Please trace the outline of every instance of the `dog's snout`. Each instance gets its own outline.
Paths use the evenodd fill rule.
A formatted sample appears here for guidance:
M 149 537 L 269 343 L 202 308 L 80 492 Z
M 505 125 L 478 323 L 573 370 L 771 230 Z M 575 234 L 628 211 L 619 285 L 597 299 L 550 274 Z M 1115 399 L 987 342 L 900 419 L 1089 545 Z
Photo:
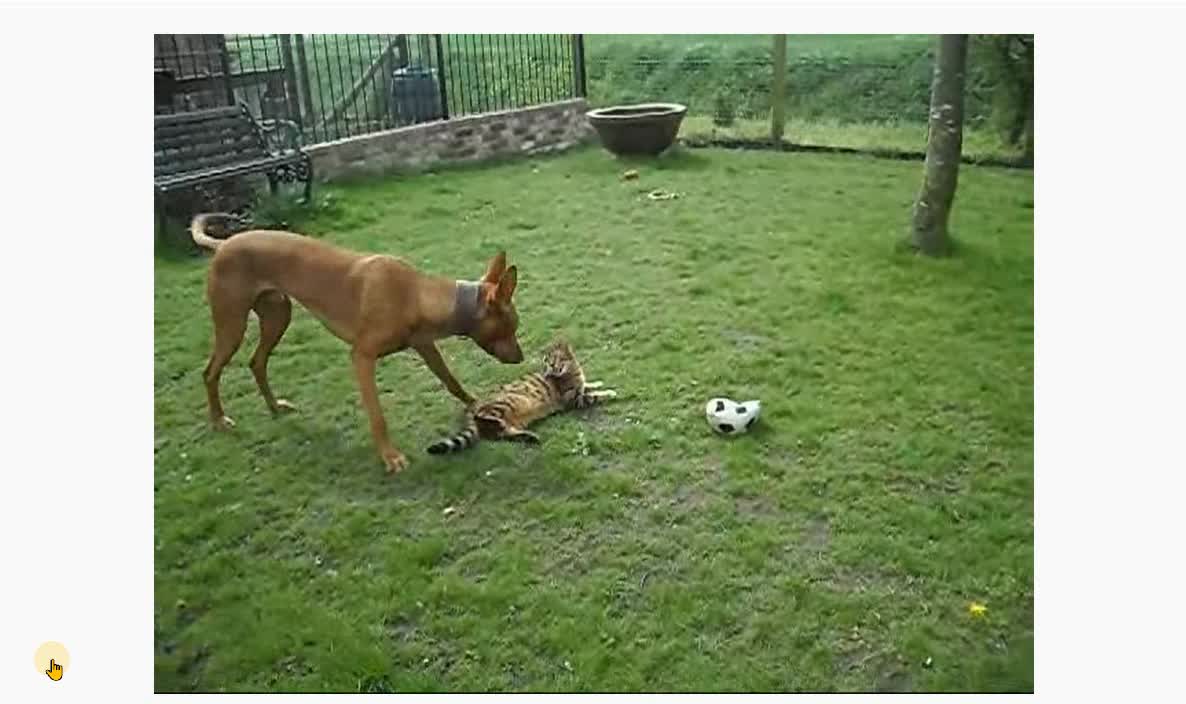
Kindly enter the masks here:
M 517 341 L 512 340 L 504 344 L 498 346 L 497 355 L 498 359 L 504 363 L 513 364 L 521 363 L 524 359 L 523 353 Z

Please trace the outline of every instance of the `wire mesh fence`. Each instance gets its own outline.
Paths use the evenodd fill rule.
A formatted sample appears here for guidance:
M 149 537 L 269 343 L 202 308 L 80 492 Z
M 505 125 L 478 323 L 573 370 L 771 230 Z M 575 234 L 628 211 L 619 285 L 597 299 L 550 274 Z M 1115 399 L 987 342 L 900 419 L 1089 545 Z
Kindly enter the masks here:
M 479 35 L 373 34 L 235 35 L 156 35 L 157 112 L 171 112 L 243 102 L 258 118 L 283 118 L 298 123 L 307 143 L 318 143 L 401 126 L 483 112 L 512 109 L 574 97 L 582 90 L 579 66 L 580 38 L 573 35 Z

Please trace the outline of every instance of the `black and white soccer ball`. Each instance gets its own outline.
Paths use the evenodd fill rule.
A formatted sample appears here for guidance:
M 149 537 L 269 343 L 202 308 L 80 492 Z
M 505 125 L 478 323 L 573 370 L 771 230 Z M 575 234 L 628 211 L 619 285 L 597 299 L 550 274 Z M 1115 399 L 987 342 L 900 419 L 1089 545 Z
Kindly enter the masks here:
M 756 400 L 748 401 L 739 403 L 726 398 L 715 398 L 708 401 L 705 408 L 706 419 L 711 428 L 718 433 L 724 435 L 736 435 L 744 433 L 750 429 L 759 417 L 761 408 L 760 402 Z

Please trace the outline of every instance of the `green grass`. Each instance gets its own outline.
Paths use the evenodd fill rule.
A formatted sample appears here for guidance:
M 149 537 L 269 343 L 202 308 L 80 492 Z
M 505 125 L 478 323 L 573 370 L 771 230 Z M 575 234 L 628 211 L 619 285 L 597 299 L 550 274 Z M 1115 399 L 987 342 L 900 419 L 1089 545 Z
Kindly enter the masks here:
M 771 35 L 756 35 L 635 34 L 631 35 L 585 35 L 589 60 L 604 61 L 625 54 L 644 53 L 648 55 L 660 55 L 685 51 L 690 47 L 698 46 L 711 48 L 724 52 L 751 52 L 758 55 L 770 52 L 773 40 Z M 928 49 L 933 42 L 931 35 L 857 34 L 790 34 L 788 38 L 788 60 L 807 58 L 834 58 L 870 62 L 893 60 L 904 54 Z
M 205 259 L 158 255 L 155 264 L 155 684 L 157 691 L 1033 691 L 1033 186 L 1030 172 L 964 167 L 953 217 L 957 256 L 937 261 L 916 257 L 900 247 L 922 165 L 849 156 L 717 151 L 676 152 L 656 162 L 617 162 L 597 149 L 557 157 L 321 189 L 323 205 L 298 222 L 304 232 L 355 248 L 398 253 L 426 270 L 471 278 L 500 246 L 520 268 L 521 340 L 533 353 L 557 334 L 571 339 L 590 373 L 624 394 L 605 408 L 543 421 L 541 448 L 491 443 L 450 459 L 429 457 L 422 448 L 455 424 L 459 408 L 416 357 L 399 353 L 380 367 L 381 398 L 395 441 L 413 460 L 409 471 L 387 478 L 371 445 L 344 346 L 301 310 L 271 361 L 272 387 L 301 406 L 300 414 L 271 420 L 246 368 L 256 330 L 223 376 L 224 402 L 239 426 L 229 435 L 207 431 L 201 378 L 211 329 L 203 298 Z M 764 417 L 750 435 L 726 440 L 709 433 L 702 403 L 714 395 L 763 399 Z M 498 364 L 465 341 L 442 343 L 454 373 L 476 394 L 529 369 Z M 684 197 L 655 203 L 642 195 L 656 187 Z M 986 619 L 968 617 L 970 600 L 988 604 Z M 641 170 L 639 181 L 619 180 L 627 165 Z
M 927 126 L 921 123 L 897 122 L 847 124 L 832 120 L 787 119 L 783 140 L 797 144 L 870 150 L 889 150 L 924 153 L 926 149 Z M 690 140 L 735 139 L 757 142 L 770 141 L 770 120 L 738 120 L 726 127 L 714 125 L 710 117 L 702 116 L 691 116 L 684 119 L 680 129 L 681 138 Z M 1022 150 L 1018 147 L 1006 144 L 997 131 L 982 127 L 966 127 L 963 132 L 962 154 L 967 157 L 980 158 L 988 157 L 1019 158 Z

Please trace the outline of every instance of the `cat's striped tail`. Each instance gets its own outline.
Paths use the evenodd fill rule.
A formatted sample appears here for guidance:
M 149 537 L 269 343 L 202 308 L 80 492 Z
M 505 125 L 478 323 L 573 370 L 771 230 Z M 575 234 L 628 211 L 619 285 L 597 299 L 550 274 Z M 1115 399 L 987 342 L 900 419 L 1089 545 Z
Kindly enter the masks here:
M 440 440 L 427 448 L 428 454 L 445 454 L 457 452 L 470 448 L 478 442 L 479 436 L 477 422 L 471 418 L 464 429 L 459 433 L 451 437 Z

